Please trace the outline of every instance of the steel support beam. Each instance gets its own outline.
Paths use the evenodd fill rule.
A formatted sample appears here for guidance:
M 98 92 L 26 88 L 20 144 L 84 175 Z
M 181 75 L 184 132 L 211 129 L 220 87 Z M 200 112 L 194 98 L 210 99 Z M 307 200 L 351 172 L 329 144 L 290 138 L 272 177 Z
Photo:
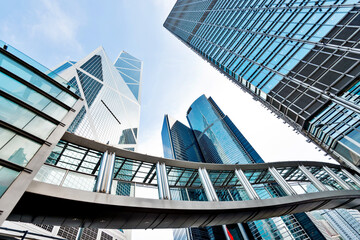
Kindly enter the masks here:
M 106 150 L 103 155 L 100 161 L 100 166 L 96 183 L 94 191 L 97 192 L 110 193 L 112 184 L 114 167 L 115 161 L 115 153 L 108 153 Z
M 103 180 L 105 173 L 106 164 L 108 156 L 108 151 L 106 151 L 102 156 L 100 162 L 100 167 L 98 173 L 98 174 L 94 191 L 96 192 L 100 192 Z
M 281 175 L 274 167 L 270 167 L 268 170 L 275 180 L 286 193 L 286 194 L 290 196 L 295 195 L 297 195 L 296 191 L 291 187 Z
M 243 224 L 239 223 L 237 223 L 238 226 L 244 240 L 249 240 L 249 237 L 247 235 L 245 228 L 244 229 Z
M 354 190 L 343 180 L 334 172 L 328 167 L 327 166 L 323 166 L 323 170 L 327 172 L 338 184 L 346 190 Z
M 168 181 L 168 177 L 166 169 L 166 167 L 165 163 L 162 163 L 161 166 L 162 171 L 162 175 L 163 179 L 162 179 L 164 194 L 165 192 L 165 199 L 171 200 L 170 190 Z
M 235 169 L 235 173 L 245 190 L 251 200 L 253 200 L 260 199 L 260 198 L 253 187 L 252 186 L 246 177 L 244 173 L 241 169 Z
M 162 173 L 161 168 L 159 161 L 156 165 L 156 169 L 157 183 L 159 198 L 160 199 L 164 199 L 164 194 L 162 180 L 161 171 Z
M 219 201 L 218 197 L 214 188 L 208 175 L 208 173 L 206 169 L 200 167 L 198 170 L 200 179 L 206 195 L 208 199 L 208 201 Z
M 200 179 L 205 191 L 208 201 L 213 201 L 218 202 L 219 200 L 219 199 L 214 188 L 212 183 L 209 177 L 207 170 L 204 168 L 199 167 L 199 169 L 198 170 Z M 228 231 L 226 225 L 222 225 L 222 226 L 226 240 L 231 240 L 228 234 Z
M 156 165 L 156 171 L 158 187 L 159 199 L 164 199 L 171 200 L 171 196 L 169 187 L 168 180 L 165 163 L 160 163 L 159 161 Z
M 328 190 L 325 186 L 325 185 L 320 182 L 305 166 L 299 166 L 299 169 L 303 172 L 316 188 L 320 191 L 328 191 Z
M 113 180 L 114 167 L 115 163 L 115 153 L 111 153 L 108 158 L 108 161 L 106 175 L 104 176 L 106 181 L 106 187 L 105 185 L 106 193 L 110 193 Z
M 228 232 L 226 225 L 222 225 L 223 230 L 225 234 L 226 240 L 231 240 L 230 237 L 229 237 L 227 232 Z
M 359 187 L 360 187 L 360 180 L 358 179 L 353 175 L 345 169 L 341 169 L 341 170 L 344 174 L 345 175 L 349 178 Z

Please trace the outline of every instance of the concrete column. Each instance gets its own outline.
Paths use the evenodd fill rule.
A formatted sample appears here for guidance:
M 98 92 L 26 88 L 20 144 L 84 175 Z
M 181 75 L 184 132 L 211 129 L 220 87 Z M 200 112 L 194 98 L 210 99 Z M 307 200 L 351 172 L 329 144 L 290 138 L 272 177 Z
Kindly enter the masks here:
M 342 187 L 346 190 L 352 190 L 352 188 L 343 180 L 335 173 L 328 167 L 327 166 L 323 166 L 323 170 L 327 172 L 330 176 L 331 177 Z
M 303 172 L 316 188 L 320 191 L 328 191 L 328 190 L 325 186 L 325 185 L 320 182 L 305 166 L 299 166 L 299 169 Z
M 275 180 L 281 187 L 286 193 L 286 194 L 290 196 L 295 195 L 297 195 L 296 191 L 291 187 L 281 175 L 274 167 L 270 167 L 268 170 Z
M 244 173 L 241 169 L 235 169 L 235 173 L 246 192 L 247 193 L 251 200 L 255 200 L 260 199 L 260 198 L 250 183 L 246 177 Z

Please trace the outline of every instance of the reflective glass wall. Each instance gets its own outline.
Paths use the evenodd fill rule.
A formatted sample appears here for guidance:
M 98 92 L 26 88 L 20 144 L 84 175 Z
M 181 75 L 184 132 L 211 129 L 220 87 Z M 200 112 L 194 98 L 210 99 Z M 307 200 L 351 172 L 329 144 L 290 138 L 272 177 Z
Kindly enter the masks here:
M 332 124 L 321 133 L 314 133 L 313 126 L 309 126 L 310 122 L 319 117 L 329 106 L 336 105 L 345 110 L 340 115 L 349 115 L 345 113 L 353 110 L 356 115 L 360 114 L 360 108 L 358 99 L 352 88 L 358 84 L 360 54 L 358 50 L 360 46 L 359 22 L 360 18 L 360 4 L 358 0 L 287 1 L 277 0 L 255 1 L 216 0 L 196 1 L 178 0 L 164 23 L 164 27 L 216 68 L 270 109 L 299 131 L 311 139 L 329 154 L 341 161 L 345 159 L 359 166 L 360 155 L 358 150 L 360 143 L 344 125 L 357 127 L 358 120 L 324 122 L 320 124 Z M 350 139 L 339 137 L 344 132 Z M 340 129 L 336 133 L 332 128 Z
M 207 98 L 203 94 L 191 105 L 187 112 L 187 118 L 195 140 L 203 157 L 203 161 L 210 163 L 229 164 L 251 164 L 264 162 L 256 151 L 227 116 L 223 112 L 211 97 Z M 290 215 L 269 219 L 250 222 L 240 225 L 250 238 L 261 239 L 309 239 L 313 238 L 320 239 L 325 239 L 323 235 L 305 213 L 294 215 Z M 171 149 L 176 149 L 176 147 L 184 153 L 189 148 L 184 144 L 177 144 L 186 142 L 185 131 L 175 125 L 178 121 L 170 120 L 165 116 L 162 133 L 164 149 L 164 155 Z M 246 200 L 243 189 L 239 188 L 227 189 L 229 190 L 218 189 L 219 186 L 215 184 L 214 187 L 220 201 Z M 255 189 L 260 198 L 264 199 L 282 196 L 286 195 L 277 184 L 270 185 L 266 184 L 258 184 Z M 272 178 L 269 172 L 265 175 L 259 172 L 246 173 L 246 176 L 251 183 L 255 183 L 255 179 L 261 176 L 262 179 Z M 241 237 L 241 232 L 238 226 L 227 226 L 227 228 L 234 236 Z M 221 173 L 210 171 L 209 178 L 215 182 L 221 178 Z M 179 197 L 185 195 L 178 191 L 172 191 L 172 196 Z M 209 234 L 209 239 L 222 239 L 214 235 Z M 189 160 L 180 155 L 179 159 L 175 153 L 175 158 L 181 160 Z M 173 143 L 167 148 L 169 142 Z M 171 141 L 167 141 L 170 135 Z
M 138 132 L 140 117 L 140 93 L 142 66 L 142 62 L 125 52 L 121 52 L 114 65 L 112 65 L 103 48 L 100 47 L 83 59 L 77 62 L 71 61 L 65 63 L 56 68 L 55 72 L 58 73 L 70 82 L 76 90 L 79 95 L 85 100 L 85 104 L 67 131 L 105 143 L 108 143 L 132 151 L 136 150 Z
M 74 108 L 79 98 L 74 92 L 75 90 L 68 85 L 66 81 L 35 61 L 16 49 L 0 41 L 0 201 L 0 208 L 5 218 L 0 220 L 2 222 L 10 212 L 9 206 L 17 202 L 30 183 L 33 177 L 33 172 L 37 172 L 46 159 L 42 156 L 52 148 L 61 137 L 60 133 L 66 130 L 64 127 L 69 122 L 69 112 L 75 111 Z M 12 184 L 16 185 L 11 189 Z M 20 184 L 16 183 L 16 178 Z

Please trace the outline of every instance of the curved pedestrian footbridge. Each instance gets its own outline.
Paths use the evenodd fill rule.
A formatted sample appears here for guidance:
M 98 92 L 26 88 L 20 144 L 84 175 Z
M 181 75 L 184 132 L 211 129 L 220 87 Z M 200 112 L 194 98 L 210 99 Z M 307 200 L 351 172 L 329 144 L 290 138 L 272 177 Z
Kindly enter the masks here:
M 140 229 L 200 227 L 238 223 L 315 210 L 339 208 L 360 209 L 360 178 L 357 171 L 330 163 L 305 161 L 277 162 L 260 164 L 234 165 L 199 163 L 165 159 L 127 151 L 89 140 L 67 133 L 37 175 L 8 218 L 8 220 L 40 224 L 102 228 Z M 140 197 L 145 191 L 157 199 Z

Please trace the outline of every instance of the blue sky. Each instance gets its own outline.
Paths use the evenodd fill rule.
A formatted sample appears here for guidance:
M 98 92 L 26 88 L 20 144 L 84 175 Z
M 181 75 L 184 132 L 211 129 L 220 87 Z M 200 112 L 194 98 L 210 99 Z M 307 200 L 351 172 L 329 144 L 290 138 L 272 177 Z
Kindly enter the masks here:
M 202 94 L 213 97 L 222 110 L 228 115 L 260 154 L 265 161 L 298 160 L 328 160 L 324 153 L 316 151 L 314 145 L 306 143 L 303 137 L 294 133 L 292 129 L 263 108 L 260 103 L 255 101 L 209 65 L 166 30 L 162 25 L 176 0 L 160 0 L 76 1 L 15 0 L 2 3 L 0 10 L 0 39 L 15 47 L 51 69 L 66 60 L 78 60 L 84 57 L 101 45 L 113 61 L 122 49 L 142 60 L 144 64 L 142 83 L 142 107 L 139 137 L 139 151 L 152 155 L 162 156 L 162 150 L 160 132 L 164 114 L 168 113 L 174 118 L 186 123 L 185 115 L 188 108 L 194 100 Z M 161 239 L 171 238 L 171 232 L 163 230 Z M 159 238 L 159 232 L 146 232 L 147 239 L 151 239 L 151 234 Z M 139 233 L 133 232 L 134 239 L 143 239 Z

